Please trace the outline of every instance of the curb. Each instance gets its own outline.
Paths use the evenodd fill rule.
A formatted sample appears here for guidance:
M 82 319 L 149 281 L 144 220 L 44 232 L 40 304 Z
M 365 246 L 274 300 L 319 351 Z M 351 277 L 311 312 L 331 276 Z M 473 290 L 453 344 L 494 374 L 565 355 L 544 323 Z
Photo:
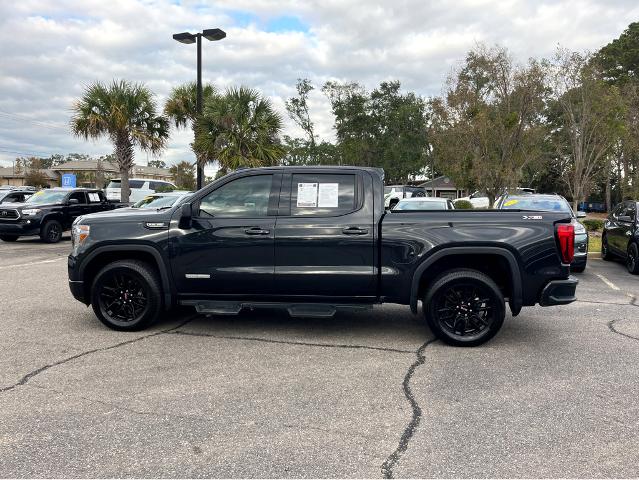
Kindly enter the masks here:
M 597 259 L 601 259 L 601 254 L 600 252 L 596 252 L 592 253 L 589 252 L 587 256 L 589 258 Z

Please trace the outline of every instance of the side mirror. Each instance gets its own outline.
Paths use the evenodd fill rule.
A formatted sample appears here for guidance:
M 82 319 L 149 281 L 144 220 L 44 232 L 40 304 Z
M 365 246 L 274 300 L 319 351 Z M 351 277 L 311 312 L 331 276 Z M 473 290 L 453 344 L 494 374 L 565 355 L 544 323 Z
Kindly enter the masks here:
M 617 218 L 618 221 L 626 223 L 632 223 L 632 219 L 630 216 L 624 215 L 622 215 Z
M 191 228 L 192 224 L 193 211 L 191 203 L 187 203 L 182 205 L 180 215 L 179 224 L 179 228 L 184 229 Z
M 577 218 L 585 218 L 587 215 L 587 213 L 583 211 L 577 211 Z
M 69 205 L 74 205 L 79 204 L 79 200 L 74 198 L 70 199 L 69 199 L 67 203 Z
M 391 210 L 399 203 L 399 199 L 395 198 L 394 198 L 389 201 L 389 209 Z

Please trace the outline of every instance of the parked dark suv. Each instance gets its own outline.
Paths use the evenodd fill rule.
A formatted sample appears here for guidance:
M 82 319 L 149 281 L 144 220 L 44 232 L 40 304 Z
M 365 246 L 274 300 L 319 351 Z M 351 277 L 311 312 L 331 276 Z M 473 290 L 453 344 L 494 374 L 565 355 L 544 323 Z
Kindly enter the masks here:
M 605 222 L 602 237 L 602 258 L 609 261 L 615 257 L 619 257 L 625 260 L 628 271 L 633 274 L 639 274 L 639 232 L 637 226 L 637 202 L 633 200 L 623 202 L 617 205 L 610 214 Z
M 63 231 L 70 229 L 73 222 L 78 216 L 114 209 L 115 205 L 108 202 L 102 190 L 81 188 L 73 189 L 53 188 L 37 191 L 23 203 L 16 203 L 5 205 L 0 205 L 0 239 L 7 242 L 15 241 L 21 236 L 30 236 L 39 235 L 42 240 L 47 243 L 55 243 L 61 240 Z

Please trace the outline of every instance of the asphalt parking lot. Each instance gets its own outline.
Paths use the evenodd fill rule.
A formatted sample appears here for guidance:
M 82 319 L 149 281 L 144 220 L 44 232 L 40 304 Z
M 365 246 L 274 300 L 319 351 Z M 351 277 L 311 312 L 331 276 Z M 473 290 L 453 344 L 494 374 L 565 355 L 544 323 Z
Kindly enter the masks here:
M 249 312 L 238 317 L 201 317 L 190 311 L 173 312 L 151 330 L 135 333 L 119 333 L 103 328 L 91 311 L 71 298 L 66 281 L 66 256 L 71 245 L 67 238 L 58 245 L 45 245 L 30 239 L 0 244 L 0 314 L 2 329 L 0 355 L 0 477 L 328 477 L 637 477 L 639 473 L 639 278 L 629 275 L 622 264 L 591 260 L 578 289 L 579 302 L 564 307 L 524 309 L 518 318 L 508 317 L 500 334 L 486 345 L 472 349 L 453 348 L 434 340 L 422 321 L 403 306 L 383 306 L 370 313 L 342 314 L 330 320 L 292 319 L 284 313 Z

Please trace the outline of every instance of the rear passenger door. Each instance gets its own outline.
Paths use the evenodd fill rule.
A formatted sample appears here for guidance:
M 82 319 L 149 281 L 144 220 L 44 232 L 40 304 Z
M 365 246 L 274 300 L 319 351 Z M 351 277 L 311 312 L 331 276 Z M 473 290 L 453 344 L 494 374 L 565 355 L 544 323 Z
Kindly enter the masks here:
M 284 175 L 275 233 L 275 292 L 280 296 L 311 297 L 317 299 L 324 297 L 339 298 L 372 297 L 376 296 L 375 253 L 374 247 L 376 235 L 374 227 L 373 188 L 371 176 L 360 171 L 328 172 L 311 172 L 307 170 Z

